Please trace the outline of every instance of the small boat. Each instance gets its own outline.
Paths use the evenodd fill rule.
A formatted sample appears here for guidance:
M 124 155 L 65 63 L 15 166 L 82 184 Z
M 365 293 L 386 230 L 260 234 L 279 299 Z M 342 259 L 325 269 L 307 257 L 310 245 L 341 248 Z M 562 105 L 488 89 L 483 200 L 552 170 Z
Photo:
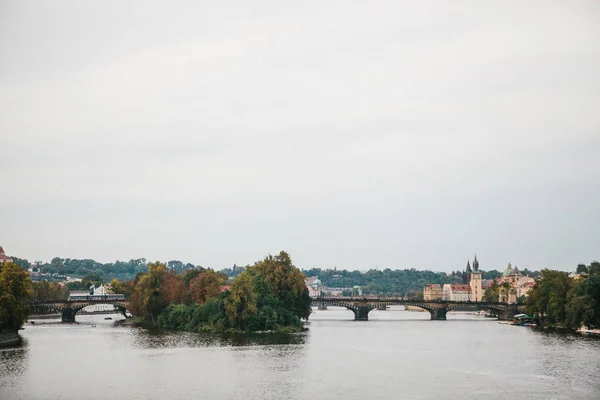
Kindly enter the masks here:
M 91 327 L 96 327 L 96 324 L 92 324 Z
M 600 335 L 600 329 L 589 329 L 585 327 L 581 327 L 581 328 L 577 330 L 580 333 L 596 335 Z
M 112 317 L 106 317 L 103 319 L 108 320 L 112 320 Z

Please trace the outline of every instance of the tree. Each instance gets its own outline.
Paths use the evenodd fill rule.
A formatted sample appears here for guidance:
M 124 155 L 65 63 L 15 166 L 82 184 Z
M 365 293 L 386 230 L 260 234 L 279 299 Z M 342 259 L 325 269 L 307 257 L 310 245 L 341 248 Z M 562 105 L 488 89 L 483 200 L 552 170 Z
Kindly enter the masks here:
M 26 272 L 30 267 L 31 269 L 31 264 L 28 260 L 19 258 L 17 257 L 12 257 L 12 262 L 24 269 Z
M 156 325 L 155 317 L 159 315 L 162 310 L 168 305 L 161 292 L 161 285 L 163 281 L 166 270 L 166 266 L 158 262 L 148 264 L 148 273 L 141 275 L 135 286 L 135 289 L 130 300 L 130 305 L 133 313 L 146 319 L 150 318 L 153 325 Z
M 582 279 L 573 280 L 571 289 L 568 294 L 567 303 L 565 307 L 566 318 L 565 325 L 571 328 L 577 328 L 583 325 L 589 327 L 600 327 L 600 264 L 594 262 L 587 268 L 589 275 Z
M 588 272 L 588 267 L 584 264 L 578 264 L 576 269 L 576 273 L 579 274 L 587 274 Z
M 165 273 L 163 277 L 161 284 L 161 295 L 166 304 L 177 303 L 184 303 L 187 298 L 187 292 L 185 284 L 182 277 L 173 270 L 172 270 Z
M 17 331 L 20 329 L 27 318 L 29 310 L 28 305 L 29 298 L 31 294 L 31 281 L 29 275 L 19 266 L 12 262 L 0 263 L 0 331 L 4 330 Z
M 112 293 L 119 294 L 123 294 L 126 298 L 130 298 L 130 297 L 133 292 L 135 286 L 133 281 L 120 281 L 116 279 L 113 279 L 110 284 L 111 289 Z
M 219 295 L 221 287 L 221 282 L 216 272 L 210 269 L 203 272 L 191 280 L 189 284 L 189 294 L 192 301 L 201 304 L 205 303 L 206 301 Z
M 569 291 L 573 285 L 572 280 L 569 279 L 568 273 L 561 271 L 555 271 L 546 269 L 541 271 L 541 278 L 536 283 L 530 292 L 525 302 L 527 312 L 536 316 L 539 321 L 543 324 L 550 325 L 562 325 L 566 323 L 566 307 L 568 299 Z
M 256 300 L 256 296 L 254 292 L 252 278 L 248 272 L 244 272 L 236 277 L 233 281 L 229 295 L 225 302 L 225 312 L 230 326 L 239 330 L 245 330 L 249 321 L 257 311 Z
M 182 275 L 185 285 L 189 287 L 191 281 L 196 277 L 201 274 L 204 270 L 204 268 L 195 268 L 193 269 L 188 269 L 184 271 Z
M 66 300 L 69 295 L 69 289 L 66 285 L 62 285 L 58 283 L 54 282 L 49 282 L 44 280 L 39 282 L 32 282 L 32 299 L 38 301 L 61 300 Z
M 483 301 L 488 302 L 494 303 L 499 301 L 499 291 L 500 289 L 498 283 L 494 280 L 489 288 L 486 289 L 483 296 Z

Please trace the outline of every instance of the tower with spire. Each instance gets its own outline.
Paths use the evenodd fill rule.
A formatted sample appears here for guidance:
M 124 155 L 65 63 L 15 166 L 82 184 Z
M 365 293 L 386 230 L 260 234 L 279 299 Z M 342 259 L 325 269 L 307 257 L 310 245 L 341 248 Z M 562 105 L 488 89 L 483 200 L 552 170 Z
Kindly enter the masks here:
M 470 277 L 469 282 L 471 289 L 471 297 L 472 301 L 480 302 L 483 298 L 482 283 L 482 274 L 479 268 L 479 263 L 475 254 L 473 264 L 473 268 L 470 273 Z
M 468 285 L 470 281 L 470 276 L 472 272 L 470 261 L 468 260 L 466 268 L 464 272 L 463 273 L 463 283 L 466 285 Z

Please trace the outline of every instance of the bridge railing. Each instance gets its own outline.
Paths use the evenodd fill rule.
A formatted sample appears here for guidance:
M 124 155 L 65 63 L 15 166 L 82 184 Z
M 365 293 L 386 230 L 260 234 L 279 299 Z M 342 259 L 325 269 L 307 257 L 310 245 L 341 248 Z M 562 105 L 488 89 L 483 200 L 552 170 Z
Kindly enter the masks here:
M 376 302 L 420 303 L 427 304 L 454 304 L 477 305 L 500 305 L 504 306 L 509 305 L 522 305 L 514 303 L 476 301 L 470 300 L 463 301 L 449 300 L 426 300 L 412 299 L 404 297 L 362 296 L 358 297 L 354 296 L 323 296 L 321 297 L 316 297 L 311 300 L 315 302 L 342 301 L 349 302 L 357 302 L 361 303 Z

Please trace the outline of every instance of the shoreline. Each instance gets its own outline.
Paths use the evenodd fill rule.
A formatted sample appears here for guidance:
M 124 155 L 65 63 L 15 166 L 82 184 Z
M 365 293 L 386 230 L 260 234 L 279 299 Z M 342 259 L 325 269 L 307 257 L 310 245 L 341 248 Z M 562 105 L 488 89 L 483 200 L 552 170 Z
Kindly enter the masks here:
M 22 339 L 18 333 L 19 332 L 0 332 L 0 348 L 12 347 L 16 346 L 20 344 Z

